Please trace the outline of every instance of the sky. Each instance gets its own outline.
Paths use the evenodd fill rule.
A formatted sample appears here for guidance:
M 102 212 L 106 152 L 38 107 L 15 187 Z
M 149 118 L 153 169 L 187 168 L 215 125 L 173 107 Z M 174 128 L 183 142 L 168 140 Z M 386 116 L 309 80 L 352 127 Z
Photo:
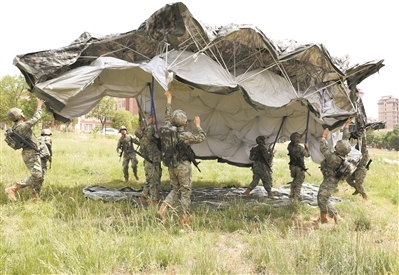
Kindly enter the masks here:
M 351 65 L 383 59 L 385 66 L 357 86 L 364 92 L 363 100 L 368 117 L 378 119 L 378 101 L 382 96 L 389 95 L 399 97 L 399 89 L 395 80 L 399 71 L 395 65 L 399 64 L 399 56 L 396 52 L 397 33 L 396 29 L 399 23 L 395 1 L 386 0 L 230 0 L 188 0 L 182 1 L 196 18 L 205 23 L 216 25 L 225 25 L 231 23 L 256 25 L 269 39 L 293 39 L 302 44 L 313 43 L 322 43 L 333 57 L 349 55 Z M 19 75 L 20 71 L 13 64 L 13 59 L 17 55 L 63 47 L 68 45 L 84 32 L 104 35 L 116 33 L 122 33 L 136 29 L 153 13 L 172 1 L 150 0 L 27 0 L 0 0 L 0 77 L 7 75 Z

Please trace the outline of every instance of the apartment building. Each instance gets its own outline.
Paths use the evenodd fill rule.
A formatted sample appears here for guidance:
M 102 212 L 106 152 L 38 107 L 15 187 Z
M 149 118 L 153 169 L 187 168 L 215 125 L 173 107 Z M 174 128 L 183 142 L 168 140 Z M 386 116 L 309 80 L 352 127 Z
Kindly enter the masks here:
M 386 130 L 393 130 L 396 125 L 399 124 L 399 99 L 394 97 L 393 95 L 390 95 L 386 96 L 382 96 L 382 97 L 378 102 L 378 117 L 379 121 L 386 121 Z

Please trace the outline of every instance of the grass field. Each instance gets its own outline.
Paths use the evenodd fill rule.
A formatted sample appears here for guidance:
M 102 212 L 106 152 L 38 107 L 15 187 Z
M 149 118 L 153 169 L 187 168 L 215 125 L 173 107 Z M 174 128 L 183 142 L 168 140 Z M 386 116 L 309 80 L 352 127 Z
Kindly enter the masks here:
M 352 196 L 353 189 L 343 181 L 334 195 L 344 200 L 335 206 L 345 221 L 337 225 L 332 224 L 322 225 L 312 222 L 318 217 L 319 209 L 304 204 L 292 205 L 277 209 L 270 206 L 251 207 L 238 200 L 227 210 L 215 211 L 199 207 L 194 209 L 189 228 L 181 228 L 178 223 L 178 217 L 170 211 L 165 225 L 159 223 L 155 217 L 156 209 L 135 208 L 128 202 L 107 202 L 85 199 L 82 190 L 87 185 L 102 185 L 112 187 L 126 187 L 116 149 L 117 137 L 66 134 L 57 132 L 53 134 L 53 163 L 44 184 L 40 200 L 35 202 L 30 199 L 30 189 L 19 190 L 17 202 L 10 202 L 3 189 L 28 175 L 21 157 L 21 151 L 14 151 L 5 144 L 3 132 L 0 132 L 1 144 L 1 164 L 0 221 L 1 240 L 0 249 L 0 274 L 399 274 L 398 224 L 399 220 L 398 201 L 398 191 L 399 161 L 398 152 L 370 149 L 370 154 L 373 161 L 364 184 L 370 200 L 365 201 L 359 196 Z M 252 174 L 249 168 L 240 168 L 211 161 L 202 161 L 200 165 L 202 173 L 193 168 L 193 186 L 247 186 L 251 180 Z M 290 182 L 286 144 L 276 144 L 277 151 L 274 162 L 274 188 Z M 308 160 L 306 164 L 312 176 L 306 176 L 305 182 L 319 185 L 323 179 L 318 165 Z M 139 182 L 133 181 L 130 186 L 140 188 L 143 184 L 145 176 L 142 162 L 139 157 Z M 163 169 L 161 189 L 170 190 L 167 169 Z

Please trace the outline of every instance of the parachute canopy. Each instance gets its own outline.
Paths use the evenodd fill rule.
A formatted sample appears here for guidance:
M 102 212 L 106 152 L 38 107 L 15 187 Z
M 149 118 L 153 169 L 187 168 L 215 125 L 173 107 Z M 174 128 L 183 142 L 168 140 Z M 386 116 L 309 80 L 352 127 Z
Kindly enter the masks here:
M 125 33 L 100 36 L 85 32 L 67 47 L 15 56 L 14 63 L 24 76 L 33 94 L 47 101 L 46 106 L 53 112 L 56 119 L 65 121 L 86 114 L 105 96 L 124 98 L 135 97 L 146 118 L 154 110 L 158 124 L 164 124 L 165 88 L 173 93 L 172 109 L 183 109 L 188 115 L 188 128 L 194 130 L 193 119 L 197 114 L 201 119 L 201 126 L 207 134 L 206 142 L 192 146 L 199 158 L 216 158 L 221 161 L 240 166 L 248 166 L 252 164 L 248 158 L 250 148 L 255 145 L 256 136 L 265 135 L 267 143 L 272 143 L 282 136 L 288 137 L 294 132 L 302 132 L 308 126 L 308 142 L 313 161 L 320 163 L 323 158 L 319 150 L 319 140 L 325 127 L 337 131 L 348 117 L 355 117 L 360 128 L 367 124 L 365 111 L 356 86 L 384 66 L 383 59 L 349 67 L 345 59 L 333 58 L 322 44 L 311 44 L 303 45 L 291 40 L 275 41 L 269 38 L 256 26 L 231 24 L 220 27 L 204 24 L 194 17 L 182 2 L 167 5 L 154 13 L 135 30 Z

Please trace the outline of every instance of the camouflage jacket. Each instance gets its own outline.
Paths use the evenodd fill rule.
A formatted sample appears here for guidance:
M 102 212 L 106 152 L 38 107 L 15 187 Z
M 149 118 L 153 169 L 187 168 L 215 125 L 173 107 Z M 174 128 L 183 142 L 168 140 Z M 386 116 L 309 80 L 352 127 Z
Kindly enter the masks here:
M 151 161 L 155 163 L 160 163 L 161 161 L 161 152 L 159 148 L 158 147 L 157 140 L 155 136 L 155 129 L 153 124 L 149 124 L 143 131 L 143 135 L 141 139 L 140 140 L 140 153 L 142 154 Z
M 270 166 L 271 169 L 273 166 L 273 153 L 267 149 L 264 145 L 260 144 L 258 146 L 257 144 L 258 151 L 258 155 L 260 152 L 260 156 L 259 160 L 257 160 L 253 163 L 258 162 L 260 162 L 266 164 L 266 161 Z
M 197 128 L 198 130 L 198 134 L 196 134 L 189 132 L 185 130 L 180 127 L 177 128 L 179 139 L 184 141 L 187 145 L 193 144 L 200 143 L 206 140 L 206 134 L 201 127 Z M 165 123 L 171 124 L 171 120 L 172 108 L 170 104 L 167 104 L 165 108 Z
M 21 135 L 25 138 L 31 140 L 36 144 L 37 144 L 37 140 L 32 130 L 32 127 L 37 124 L 42 115 L 42 109 L 38 107 L 35 113 L 32 118 L 26 121 L 18 122 L 18 121 L 14 124 L 13 128 Z M 29 148 L 23 148 L 23 150 L 27 149 Z
M 362 156 L 357 166 L 359 167 L 357 168 L 362 168 L 366 166 L 369 159 L 369 155 L 368 153 L 366 137 L 365 136 L 362 138 L 361 145 L 361 150 Z
M 116 149 L 118 153 L 118 151 L 119 149 L 123 151 L 123 155 L 124 157 L 131 156 L 135 156 L 136 154 L 134 151 L 133 143 L 135 144 L 139 144 L 139 143 L 132 135 L 128 134 L 127 134 L 124 136 L 122 135 L 119 140 Z
M 289 152 L 290 160 L 289 165 L 294 165 L 303 168 L 305 168 L 304 157 L 308 157 L 310 156 L 307 150 L 305 150 L 305 148 L 299 144 L 293 143 L 295 142 L 290 142 L 287 148 L 288 152 Z
M 324 156 L 325 159 L 322 161 L 321 166 L 321 170 L 324 176 L 335 176 L 336 171 L 342 162 L 343 161 L 341 157 L 335 152 L 330 152 L 328 145 L 327 140 L 321 140 L 320 143 L 320 150 Z

